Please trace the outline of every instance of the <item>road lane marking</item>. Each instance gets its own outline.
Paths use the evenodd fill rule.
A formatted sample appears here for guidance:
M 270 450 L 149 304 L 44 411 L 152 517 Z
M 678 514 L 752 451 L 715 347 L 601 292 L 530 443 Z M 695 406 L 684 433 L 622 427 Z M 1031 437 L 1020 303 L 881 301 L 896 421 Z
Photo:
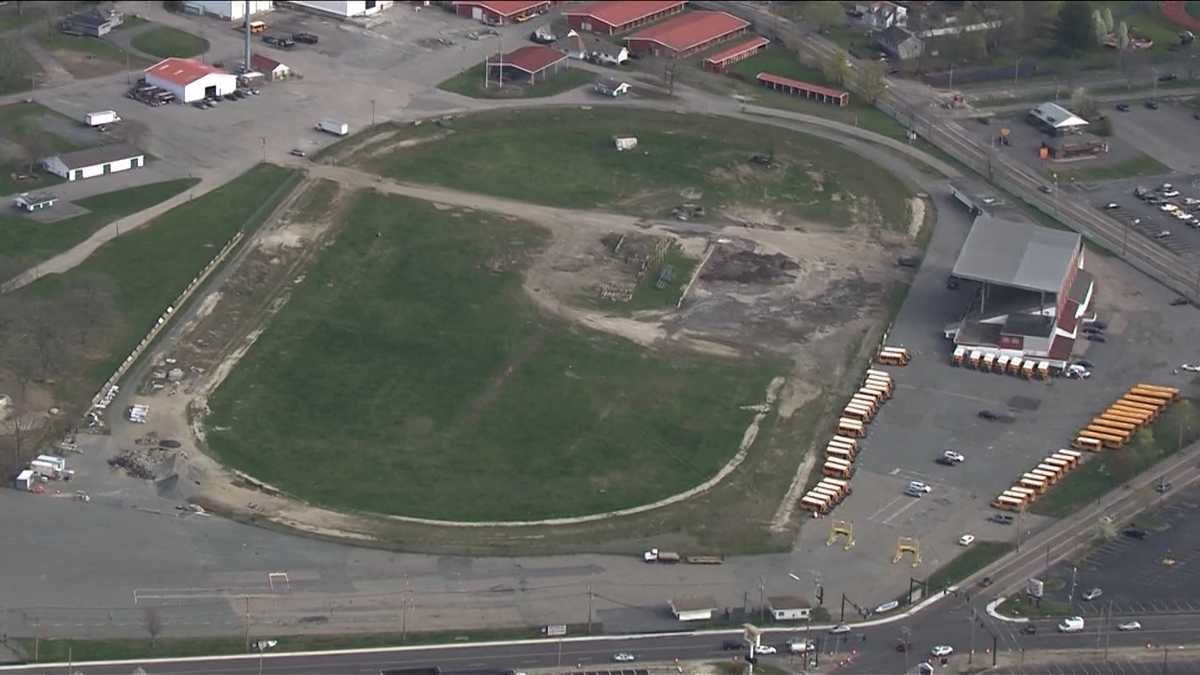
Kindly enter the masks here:
M 880 523 L 887 525 L 895 518 L 914 506 L 922 499 L 920 498 L 909 498 L 910 502 L 894 512 Z
M 868 521 L 874 521 L 876 518 L 889 509 L 897 502 L 907 497 L 905 495 L 901 495 L 894 498 L 877 511 L 868 517 Z

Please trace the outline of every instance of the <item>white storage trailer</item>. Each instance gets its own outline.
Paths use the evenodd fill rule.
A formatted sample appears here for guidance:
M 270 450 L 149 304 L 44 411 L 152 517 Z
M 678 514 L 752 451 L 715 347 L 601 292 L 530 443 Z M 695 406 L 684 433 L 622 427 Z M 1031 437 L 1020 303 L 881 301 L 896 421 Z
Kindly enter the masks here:
M 85 124 L 92 127 L 109 124 L 121 121 L 120 117 L 114 110 L 103 110 L 105 111 L 90 112 L 85 114 Z
M 340 136 L 345 136 L 349 134 L 349 127 L 347 123 L 327 118 L 319 120 L 316 126 L 318 130 Z

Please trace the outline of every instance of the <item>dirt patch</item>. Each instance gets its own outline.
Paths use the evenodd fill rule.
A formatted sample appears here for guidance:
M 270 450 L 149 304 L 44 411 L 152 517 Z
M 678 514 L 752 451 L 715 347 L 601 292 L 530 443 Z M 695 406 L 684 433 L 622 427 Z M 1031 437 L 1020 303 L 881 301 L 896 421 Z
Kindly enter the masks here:
M 780 222 L 784 215 L 783 210 L 774 210 L 746 205 L 736 205 L 720 206 L 721 215 L 730 221 L 749 228 L 762 228 L 782 230 L 785 226 Z
M 779 284 L 795 278 L 794 272 L 801 269 L 801 265 L 796 261 L 780 253 L 766 254 L 744 249 L 732 249 L 728 247 L 720 247 L 712 256 L 707 266 L 701 274 L 701 279 L 708 281 L 729 281 L 747 284 Z
M 77 79 L 87 79 L 109 75 L 120 72 L 124 69 L 123 64 L 119 64 L 85 53 L 66 50 L 49 50 L 51 55 L 65 70 Z
M 910 210 L 909 208 L 910 220 L 908 231 L 909 237 L 915 240 L 919 235 L 925 220 L 926 210 L 926 205 L 925 200 L 918 197 L 914 197 L 909 200 Z

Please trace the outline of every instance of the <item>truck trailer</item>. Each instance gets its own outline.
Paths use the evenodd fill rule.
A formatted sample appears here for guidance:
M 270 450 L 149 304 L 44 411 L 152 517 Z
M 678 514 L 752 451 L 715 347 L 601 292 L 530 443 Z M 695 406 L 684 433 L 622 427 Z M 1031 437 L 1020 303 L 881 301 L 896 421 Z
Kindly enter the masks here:
M 121 121 L 120 116 L 112 110 L 99 111 L 86 113 L 84 121 L 87 126 L 94 127 L 110 124 Z
M 349 134 L 349 125 L 346 123 L 331 119 L 320 119 L 316 125 L 317 130 L 340 136 L 345 136 Z

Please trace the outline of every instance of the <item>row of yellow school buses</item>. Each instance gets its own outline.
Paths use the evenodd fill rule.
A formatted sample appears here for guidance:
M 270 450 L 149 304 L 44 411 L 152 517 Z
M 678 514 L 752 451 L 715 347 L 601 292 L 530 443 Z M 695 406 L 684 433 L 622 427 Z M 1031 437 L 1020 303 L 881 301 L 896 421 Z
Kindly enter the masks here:
M 992 506 L 1001 510 L 1018 511 L 1034 501 L 1069 472 L 1079 465 L 1082 459 L 1082 454 L 1076 450 L 1060 449 L 1041 461 L 1031 470 L 1023 474 L 1015 484 L 1003 492 L 992 502 Z
M 1048 361 L 1042 360 L 1033 360 L 981 352 L 977 350 L 968 351 L 964 346 L 958 346 L 954 351 L 951 357 L 951 365 L 967 367 L 985 372 L 1015 375 L 1028 379 L 1048 379 L 1051 375 L 1050 365 Z
M 1120 448 L 1129 440 L 1134 432 L 1153 421 L 1169 404 L 1178 399 L 1179 389 L 1146 384 L 1138 384 L 1081 430 L 1072 443 L 1074 449 L 1060 449 L 1046 458 L 1035 467 L 1022 475 L 1014 485 L 1000 494 L 992 503 L 994 508 L 1011 511 L 1021 510 L 1059 481 L 1082 461 L 1080 450 L 1099 452 L 1105 447 Z
M 816 517 L 828 513 L 850 493 L 849 481 L 855 471 L 854 460 L 860 449 L 859 442 L 866 434 L 866 426 L 873 418 L 883 403 L 893 395 L 893 383 L 889 373 L 871 368 L 867 372 L 861 387 L 852 395 L 837 422 L 836 433 L 826 446 L 822 473 L 824 478 L 801 498 L 800 506 Z
M 1073 443 L 1074 447 L 1100 453 L 1103 447 L 1119 448 L 1128 442 L 1134 432 L 1154 420 L 1171 403 L 1178 399 L 1180 391 L 1176 388 L 1145 384 L 1138 384 L 1130 389 L 1124 396 L 1098 416 L 1092 419 L 1077 435 Z

